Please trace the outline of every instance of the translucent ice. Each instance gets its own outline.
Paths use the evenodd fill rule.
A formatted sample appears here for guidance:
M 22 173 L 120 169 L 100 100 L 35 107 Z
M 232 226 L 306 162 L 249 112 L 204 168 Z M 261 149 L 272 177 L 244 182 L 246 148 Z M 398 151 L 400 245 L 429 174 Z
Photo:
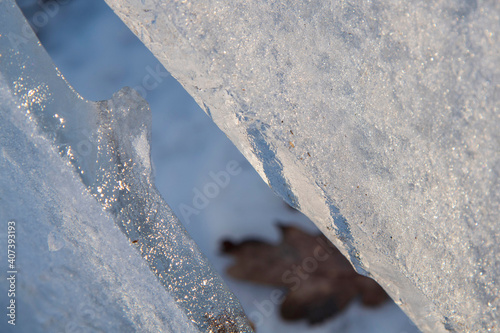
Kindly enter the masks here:
M 500 109 L 500 1 L 369 2 L 319 1 L 211 1 L 105 0 L 109 4 L 237 146 L 266 181 L 288 202 L 309 216 L 351 261 L 358 271 L 373 276 L 422 329 L 429 332 L 456 331 L 462 332 L 496 330 L 498 320 L 500 259 L 498 248 L 500 241 Z
M 10 289 L 5 276 L 6 272 L 16 270 L 16 329 L 25 332 L 96 332 L 182 332 L 230 330 L 251 331 L 237 300 L 226 288 L 154 187 L 151 170 L 149 144 L 151 115 L 146 103 L 131 89 L 123 89 L 110 100 L 97 103 L 86 101 L 73 91 L 56 70 L 14 2 L 0 0 L 0 219 L 2 225 L 0 243 L 2 250 L 7 248 L 7 224 L 10 220 L 16 227 L 17 252 L 15 267 L 5 267 L 7 257 L 2 259 L 0 287 L 4 290 Z M 12 328 L 5 319 L 0 324 L 0 331 L 5 332 Z M 3 296 L 1 305 L 4 310 L 10 300 Z

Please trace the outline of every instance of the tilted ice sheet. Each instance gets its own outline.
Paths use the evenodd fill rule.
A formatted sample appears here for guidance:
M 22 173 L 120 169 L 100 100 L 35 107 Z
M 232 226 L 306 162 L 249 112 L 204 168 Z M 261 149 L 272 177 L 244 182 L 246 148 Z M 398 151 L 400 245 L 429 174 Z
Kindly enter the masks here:
M 16 326 L 11 326 L 5 318 L 0 323 L 0 332 L 134 332 L 140 331 L 199 332 L 150 270 L 147 264 L 131 246 L 130 242 L 115 224 L 112 216 L 103 212 L 102 206 L 91 196 L 71 166 L 61 158 L 51 141 L 38 131 L 18 97 L 10 90 L 4 76 L 0 74 L 0 145 L 2 152 L 0 159 L 0 217 L 2 226 L 0 244 L 3 250 L 7 248 L 7 222 L 14 221 L 16 229 L 16 286 L 15 290 L 16 312 Z M 1 265 L 2 269 L 0 286 L 5 293 L 1 303 L 5 313 L 10 298 L 5 297 L 9 286 L 6 279 L 7 267 L 6 255 Z
M 19 279 L 17 284 L 18 324 L 25 332 L 60 331 L 74 331 L 133 332 L 177 332 L 233 330 L 251 331 L 239 303 L 228 290 L 155 189 L 152 177 L 149 146 L 151 115 L 146 102 L 133 90 L 126 88 L 115 94 L 111 100 L 96 103 L 83 100 L 59 74 L 13 1 L 0 1 L 0 149 L 0 217 L 3 224 L 1 246 L 6 249 L 7 222 L 13 220 L 17 225 Z M 2 320 L 2 332 L 10 326 Z M 6 278 L 1 278 L 1 285 L 6 285 Z M 2 277 L 8 269 L 2 269 Z
M 309 216 L 343 252 L 360 272 L 373 276 L 425 332 L 454 331 L 464 332 L 498 330 L 500 213 L 500 112 L 500 3 L 496 1 L 393 1 L 389 2 L 299 1 L 207 1 L 105 0 L 189 92 L 250 161 L 263 178 L 288 202 Z

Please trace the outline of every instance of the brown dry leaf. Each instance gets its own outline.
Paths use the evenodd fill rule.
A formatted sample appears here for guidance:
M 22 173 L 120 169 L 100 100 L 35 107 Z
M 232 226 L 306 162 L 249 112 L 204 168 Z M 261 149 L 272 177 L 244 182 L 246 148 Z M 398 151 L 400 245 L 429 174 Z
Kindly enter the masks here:
M 228 240 L 224 241 L 222 251 L 235 257 L 236 261 L 227 271 L 230 276 L 239 279 L 279 287 L 285 287 L 288 291 L 281 306 L 281 314 L 284 319 L 289 320 L 307 319 L 311 324 L 320 322 L 340 312 L 355 298 L 360 296 L 364 305 L 375 306 L 384 302 L 388 297 L 384 290 L 373 280 L 357 273 L 348 261 L 324 235 L 311 235 L 295 227 L 279 225 L 283 238 L 280 244 L 274 245 L 257 240 L 248 239 L 236 244 Z

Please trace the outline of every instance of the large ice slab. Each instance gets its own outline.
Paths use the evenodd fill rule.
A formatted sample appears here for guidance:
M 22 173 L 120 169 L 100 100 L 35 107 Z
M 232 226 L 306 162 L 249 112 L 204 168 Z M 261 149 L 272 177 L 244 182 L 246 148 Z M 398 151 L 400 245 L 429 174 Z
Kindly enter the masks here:
M 343 252 L 360 272 L 374 276 L 424 332 L 497 330 L 499 300 L 500 184 L 499 100 L 500 92 L 500 3 L 496 1 L 371 2 L 317 1 L 266 2 L 222 1 L 105 0 L 180 82 L 250 161 L 263 178 L 288 202 L 309 216 Z
M 84 100 L 67 83 L 58 72 L 14 2 L 0 0 L 0 194 L 1 248 L 7 249 L 8 223 L 15 226 L 16 260 L 12 267 L 6 267 L 7 255 L 1 262 L 0 285 L 4 291 L 12 287 L 5 274 L 16 276 L 15 295 L 2 298 L 2 308 L 6 309 L 11 298 L 16 300 L 16 330 L 26 332 L 68 331 L 96 332 L 183 332 L 231 330 L 251 331 L 238 301 L 228 290 L 156 190 L 152 177 L 149 147 L 151 115 L 146 102 L 133 90 L 126 88 L 115 94 L 111 100 L 96 103 Z M 0 324 L 1 332 L 11 331 L 13 326 L 3 319 Z

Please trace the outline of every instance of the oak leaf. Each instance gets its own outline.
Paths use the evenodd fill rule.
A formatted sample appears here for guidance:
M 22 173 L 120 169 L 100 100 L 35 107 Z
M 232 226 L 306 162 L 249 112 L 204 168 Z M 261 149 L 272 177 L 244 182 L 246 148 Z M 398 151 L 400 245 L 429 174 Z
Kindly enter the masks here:
M 277 287 L 284 288 L 288 291 L 280 307 L 281 316 L 286 320 L 306 319 L 312 324 L 320 322 L 339 313 L 355 298 L 360 297 L 363 304 L 370 306 L 375 306 L 384 302 L 388 297 L 384 290 L 372 279 L 358 274 L 349 262 L 333 244 L 323 235 L 311 235 L 293 226 L 279 225 L 282 233 L 282 242 L 276 245 L 253 239 L 248 239 L 238 243 L 234 243 L 228 240 L 222 241 L 222 251 L 234 257 L 237 261 L 226 270 L 230 276 L 234 278 Z

